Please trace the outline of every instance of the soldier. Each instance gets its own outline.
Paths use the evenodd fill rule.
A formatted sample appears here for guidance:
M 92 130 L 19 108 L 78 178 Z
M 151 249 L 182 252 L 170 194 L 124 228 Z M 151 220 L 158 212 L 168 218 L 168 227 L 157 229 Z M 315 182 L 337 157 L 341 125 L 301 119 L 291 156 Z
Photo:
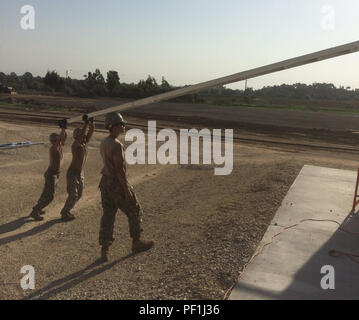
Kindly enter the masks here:
M 113 112 L 106 115 L 105 122 L 105 128 L 109 130 L 109 136 L 102 141 L 100 148 L 101 155 L 103 159 L 104 166 L 102 170 L 102 177 L 99 185 L 101 193 L 103 212 L 99 235 L 99 242 L 102 247 L 101 254 L 103 260 L 108 261 L 109 246 L 114 242 L 113 231 L 116 212 L 119 209 L 127 215 L 129 226 L 130 235 L 132 238 L 132 252 L 135 253 L 148 250 L 154 245 L 154 241 L 146 241 L 140 240 L 142 216 L 142 210 L 132 186 L 128 182 L 126 176 L 126 171 L 124 147 L 118 139 L 119 135 L 125 132 L 125 122 L 119 113 Z
M 93 118 L 88 119 L 87 115 L 84 115 L 83 118 L 84 124 L 82 128 L 76 128 L 73 133 L 74 141 L 71 148 L 72 150 L 72 161 L 67 172 L 67 187 L 68 197 L 63 208 L 61 212 L 62 220 L 65 221 L 69 221 L 75 219 L 75 216 L 70 212 L 82 196 L 84 185 L 84 178 L 83 169 L 85 165 L 87 158 L 88 150 L 87 146 L 93 134 L 95 126 L 94 125 Z M 88 126 L 89 129 L 86 135 L 86 133 Z
M 30 215 L 33 218 L 37 221 L 40 221 L 44 219 L 41 215 L 45 214 L 44 208 L 50 204 L 54 198 L 55 191 L 55 187 L 59 178 L 60 172 L 63 162 L 63 151 L 62 149 L 65 143 L 67 136 L 66 130 L 67 124 L 66 119 L 59 121 L 59 125 L 61 129 L 61 134 L 53 133 L 49 137 L 51 145 L 49 155 L 50 153 L 50 163 L 48 168 L 44 175 L 45 179 L 45 185 L 42 193 L 36 205 L 34 206 Z

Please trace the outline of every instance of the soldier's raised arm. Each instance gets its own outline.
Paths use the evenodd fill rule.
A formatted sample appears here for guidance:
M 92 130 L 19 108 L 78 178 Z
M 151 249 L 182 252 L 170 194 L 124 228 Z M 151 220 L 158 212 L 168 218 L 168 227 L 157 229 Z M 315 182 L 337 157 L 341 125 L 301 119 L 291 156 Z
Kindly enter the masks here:
M 84 123 L 82 128 L 81 131 L 79 139 L 80 138 L 83 142 L 83 140 L 85 137 L 86 132 L 89 124 L 89 120 L 87 115 L 85 115 L 87 114 L 83 115 L 82 119 Z
M 58 137 L 57 142 L 57 146 L 61 146 L 60 145 L 64 146 L 67 138 L 67 134 L 66 130 L 67 126 L 67 122 L 66 119 L 64 119 L 59 121 L 59 125 L 61 129 L 60 135 Z
M 94 120 L 93 116 L 92 118 L 89 118 L 89 128 L 88 132 L 86 136 L 86 143 L 88 143 L 92 137 L 95 127 Z

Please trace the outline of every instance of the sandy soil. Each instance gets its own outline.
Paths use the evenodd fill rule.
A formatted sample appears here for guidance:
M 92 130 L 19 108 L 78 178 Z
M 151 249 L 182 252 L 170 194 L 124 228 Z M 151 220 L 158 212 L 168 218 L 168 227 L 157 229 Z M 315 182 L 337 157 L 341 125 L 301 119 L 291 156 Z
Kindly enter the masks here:
M 130 242 L 127 220 L 119 210 L 115 226 L 115 242 L 111 248 L 111 260 L 103 265 L 98 262 L 99 253 L 98 236 L 100 218 L 102 213 L 98 186 L 101 164 L 98 147 L 105 134 L 97 132 L 90 144 L 89 157 L 85 172 L 86 185 L 84 195 L 73 212 L 77 218 L 70 223 L 62 223 L 58 216 L 66 197 L 65 173 L 70 160 L 70 137 L 65 150 L 65 162 L 54 202 L 48 207 L 44 222 L 35 222 L 27 218 L 43 187 L 43 175 L 48 163 L 48 144 L 15 150 L 0 151 L 0 299 L 213 299 L 221 299 L 237 277 L 241 267 L 252 254 L 290 186 L 303 165 L 309 164 L 356 170 L 357 166 L 357 155 L 322 151 L 303 150 L 292 147 L 251 146 L 238 144 L 234 146 L 235 155 L 234 170 L 230 176 L 214 176 L 213 166 L 149 165 L 129 166 L 129 180 L 134 186 L 144 210 L 144 238 L 155 240 L 156 245 L 150 252 L 130 256 Z M 2 143 L 27 140 L 45 141 L 53 128 L 30 125 L 10 125 L 0 121 L 0 137 Z M 25 265 L 33 265 L 36 272 L 36 290 L 24 291 L 20 288 L 21 267 Z

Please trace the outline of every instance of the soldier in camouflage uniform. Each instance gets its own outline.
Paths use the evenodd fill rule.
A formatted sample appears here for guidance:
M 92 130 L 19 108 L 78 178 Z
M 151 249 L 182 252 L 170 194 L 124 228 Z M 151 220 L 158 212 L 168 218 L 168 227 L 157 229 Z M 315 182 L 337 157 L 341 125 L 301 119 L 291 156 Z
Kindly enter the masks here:
M 102 177 L 99 185 L 101 193 L 103 212 L 99 235 L 99 242 L 102 247 L 101 254 L 104 261 L 108 261 L 109 246 L 114 242 L 113 233 L 115 218 L 118 209 L 124 212 L 128 217 L 130 235 L 133 239 L 132 246 L 132 252 L 135 253 L 148 250 L 154 245 L 154 241 L 146 241 L 140 240 L 142 215 L 142 210 L 132 187 L 127 181 L 126 172 L 124 147 L 118 139 L 119 135 L 125 132 L 125 123 L 122 117 L 119 113 L 112 112 L 106 115 L 105 124 L 105 128 L 109 130 L 110 135 L 101 142 L 100 150 L 104 165 L 102 172 Z
M 50 136 L 50 141 L 51 145 L 49 154 L 50 156 L 50 163 L 48 168 L 44 175 L 45 179 L 45 185 L 42 193 L 36 205 L 34 206 L 30 215 L 33 218 L 37 221 L 40 221 L 44 219 L 41 215 L 46 213 L 42 210 L 51 203 L 54 198 L 55 191 L 55 187 L 58 181 L 61 167 L 63 163 L 63 158 L 64 158 L 62 149 L 65 143 L 67 137 L 66 128 L 67 125 L 66 120 L 62 120 L 58 123 L 62 129 L 60 135 L 56 133 L 52 133 Z
M 82 128 L 76 128 L 73 133 L 74 141 L 72 145 L 72 154 L 73 156 L 72 161 L 67 172 L 67 187 L 68 197 L 63 208 L 61 212 L 62 220 L 65 221 L 69 221 L 75 219 L 75 216 L 70 212 L 82 196 L 84 185 L 84 178 L 83 169 L 85 165 L 87 158 L 88 150 L 87 146 L 93 134 L 95 126 L 94 125 L 93 118 L 88 119 L 87 115 L 83 115 L 84 124 Z M 88 126 L 89 128 L 87 135 L 86 133 Z

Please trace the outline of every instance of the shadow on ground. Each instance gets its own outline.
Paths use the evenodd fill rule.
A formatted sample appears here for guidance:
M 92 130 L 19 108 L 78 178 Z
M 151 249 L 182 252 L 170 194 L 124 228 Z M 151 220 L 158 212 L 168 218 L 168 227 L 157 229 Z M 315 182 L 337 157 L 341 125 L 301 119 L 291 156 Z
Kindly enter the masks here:
M 54 225 L 59 223 L 63 223 L 64 222 L 60 219 L 55 219 L 39 225 L 27 231 L 17 234 L 6 237 L 0 239 L 0 246 L 3 245 L 31 236 L 44 231 L 48 229 Z M 15 230 L 27 223 L 34 222 L 36 222 L 34 220 L 28 217 L 24 217 L 11 222 L 0 226 L 0 234 L 7 233 Z
M 58 280 L 52 282 L 43 288 L 36 291 L 24 298 L 24 300 L 32 299 L 36 299 L 41 300 L 48 299 L 53 296 L 64 291 L 68 290 L 82 282 L 87 280 L 104 272 L 110 269 L 116 265 L 135 255 L 131 253 L 121 258 L 109 263 L 104 265 L 101 259 L 98 259 L 88 266 L 83 269 L 76 272 Z
M 27 223 L 28 223 L 32 221 L 35 221 L 28 216 L 27 217 L 23 217 L 5 224 L 0 226 L 0 235 L 6 233 L 11 232 L 20 228 Z

